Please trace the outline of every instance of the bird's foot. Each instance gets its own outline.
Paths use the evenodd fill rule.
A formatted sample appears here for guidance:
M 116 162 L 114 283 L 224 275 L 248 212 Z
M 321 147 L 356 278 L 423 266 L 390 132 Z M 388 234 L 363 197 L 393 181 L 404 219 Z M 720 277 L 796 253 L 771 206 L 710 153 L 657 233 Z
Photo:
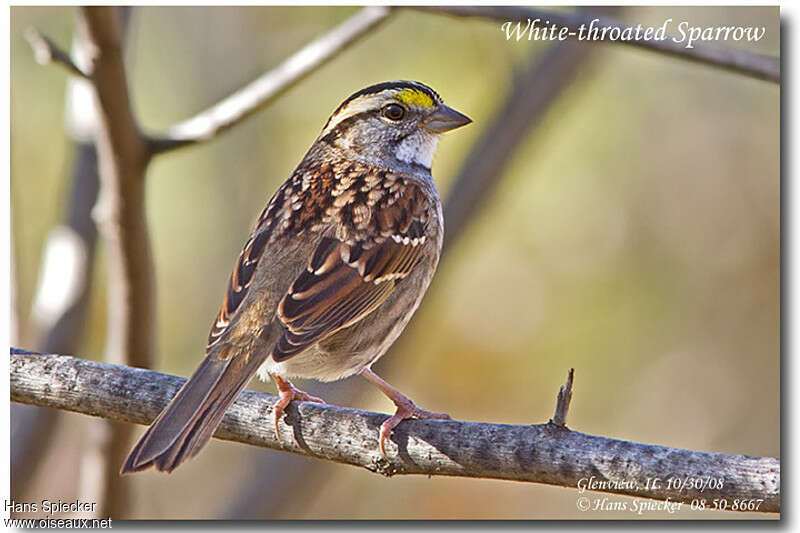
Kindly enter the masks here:
M 294 387 L 289 381 L 274 375 L 272 377 L 278 388 L 278 400 L 273 408 L 273 420 L 276 437 L 279 443 L 281 443 L 279 428 L 279 422 L 283 417 L 286 407 L 294 400 L 325 404 L 326 402 L 322 399 L 311 395 Z
M 419 407 L 406 397 L 402 395 L 398 398 L 392 398 L 397 408 L 396 413 L 388 419 L 382 423 L 380 430 L 380 437 L 379 444 L 381 453 L 385 459 L 388 459 L 385 449 L 385 441 L 391 438 L 394 428 L 404 420 L 410 418 L 452 420 L 448 414 L 428 411 Z
M 430 419 L 450 420 L 452 418 L 448 414 L 431 412 L 423 409 L 417 406 L 407 397 L 374 373 L 369 367 L 366 367 L 359 372 L 363 377 L 378 387 L 397 407 L 396 413 L 382 424 L 380 430 L 379 448 L 383 457 L 388 461 L 388 457 L 385 450 L 385 441 L 391 437 L 394 428 L 404 420 L 409 418 Z

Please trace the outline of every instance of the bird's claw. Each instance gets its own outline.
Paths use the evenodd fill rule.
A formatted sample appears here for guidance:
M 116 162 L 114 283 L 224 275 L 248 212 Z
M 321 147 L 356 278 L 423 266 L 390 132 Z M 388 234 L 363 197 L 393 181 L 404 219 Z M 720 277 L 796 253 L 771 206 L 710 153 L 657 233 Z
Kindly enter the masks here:
M 409 418 L 428 419 L 453 420 L 448 414 L 432 412 L 418 407 L 407 398 L 406 401 L 396 403 L 397 407 L 396 413 L 381 424 L 380 433 L 379 445 L 382 456 L 388 461 L 389 459 L 386 453 L 385 446 L 385 441 L 391 438 L 394 428 L 404 420 Z
M 289 381 L 275 379 L 278 385 L 278 400 L 273 408 L 273 418 L 275 434 L 279 444 L 282 444 L 279 428 L 279 422 L 283 417 L 288 406 L 293 400 L 323 404 L 327 403 L 322 399 L 295 388 Z

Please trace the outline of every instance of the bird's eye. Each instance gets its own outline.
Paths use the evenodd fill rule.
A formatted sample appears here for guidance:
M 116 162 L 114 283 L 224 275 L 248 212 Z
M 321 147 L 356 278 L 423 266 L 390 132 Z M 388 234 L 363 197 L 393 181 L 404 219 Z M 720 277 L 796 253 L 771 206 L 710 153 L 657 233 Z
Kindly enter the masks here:
M 389 104 L 383 107 L 382 112 L 383 116 L 388 119 L 394 121 L 399 121 L 404 117 L 405 113 L 405 109 L 401 105 L 397 104 Z

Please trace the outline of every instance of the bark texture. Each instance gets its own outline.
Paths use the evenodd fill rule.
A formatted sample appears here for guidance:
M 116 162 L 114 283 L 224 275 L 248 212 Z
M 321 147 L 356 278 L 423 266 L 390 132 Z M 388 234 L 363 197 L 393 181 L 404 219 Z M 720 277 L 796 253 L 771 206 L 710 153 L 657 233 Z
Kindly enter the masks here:
M 759 512 L 780 512 L 780 463 L 778 459 L 700 452 L 617 440 L 576 432 L 551 423 L 526 426 L 456 421 L 408 420 L 399 425 L 387 447 L 388 462 L 378 450 L 378 428 L 388 415 L 310 403 L 292 403 L 281 426 L 281 442 L 276 438 L 270 417 L 276 396 L 245 390 L 229 410 L 216 433 L 217 438 L 296 453 L 361 467 L 383 475 L 416 474 L 490 478 L 534 482 L 574 488 L 594 482 L 593 490 L 677 502 L 724 499 L 730 511 L 734 501 L 760 499 Z M 47 406 L 125 422 L 149 424 L 176 393 L 185 379 L 156 372 L 84 360 L 68 356 L 32 353 L 11 348 L 11 401 Z

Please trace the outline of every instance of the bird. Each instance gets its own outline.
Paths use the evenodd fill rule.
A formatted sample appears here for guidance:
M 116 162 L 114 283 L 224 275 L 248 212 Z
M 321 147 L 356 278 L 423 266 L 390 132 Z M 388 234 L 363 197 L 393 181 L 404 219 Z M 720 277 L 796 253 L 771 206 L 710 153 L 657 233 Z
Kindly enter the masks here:
M 444 225 L 441 201 L 430 170 L 441 134 L 473 122 L 469 117 L 447 106 L 435 90 L 418 81 L 391 81 L 371 85 L 352 94 L 337 107 L 291 176 L 278 188 L 261 213 L 235 264 L 219 311 L 211 327 L 204 359 L 190 378 L 132 448 L 120 471 L 123 475 L 151 468 L 168 473 L 200 452 L 221 422 L 223 415 L 254 375 L 275 382 L 278 392 L 272 421 L 279 440 L 279 423 L 292 400 L 325 403 L 295 387 L 290 380 L 296 378 L 334 381 L 358 374 L 379 388 L 396 405 L 396 413 L 380 425 L 379 450 L 386 457 L 385 443 L 396 426 L 407 418 L 449 419 L 448 414 L 425 411 L 370 369 L 398 338 L 419 305 L 433 277 L 441 253 Z

